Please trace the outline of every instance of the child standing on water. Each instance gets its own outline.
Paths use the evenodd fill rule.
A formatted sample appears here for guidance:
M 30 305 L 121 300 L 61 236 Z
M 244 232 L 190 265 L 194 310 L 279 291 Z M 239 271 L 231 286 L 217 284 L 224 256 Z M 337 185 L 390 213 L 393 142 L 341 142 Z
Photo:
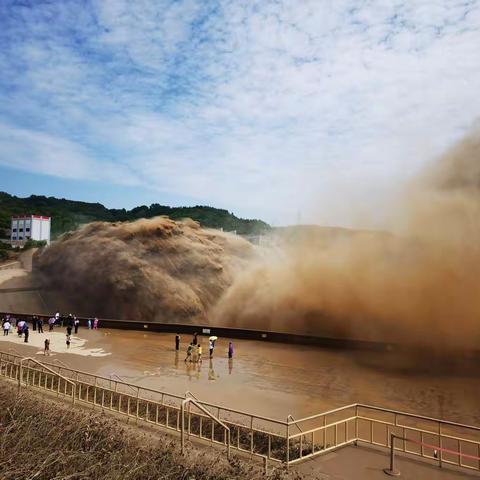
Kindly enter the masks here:
M 187 360 L 192 361 L 192 355 L 193 347 L 193 343 L 190 343 L 187 348 L 187 355 L 184 361 L 187 362 Z
M 44 342 L 44 355 L 50 355 L 50 341 L 47 337 Z

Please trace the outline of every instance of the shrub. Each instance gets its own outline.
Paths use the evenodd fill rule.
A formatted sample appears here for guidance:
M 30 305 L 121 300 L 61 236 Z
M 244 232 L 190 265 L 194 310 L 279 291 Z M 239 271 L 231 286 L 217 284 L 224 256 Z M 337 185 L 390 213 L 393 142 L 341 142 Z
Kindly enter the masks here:
M 27 250 L 33 248 L 41 248 L 46 246 L 48 241 L 44 240 L 39 241 L 30 239 L 25 243 L 24 248 L 24 250 Z

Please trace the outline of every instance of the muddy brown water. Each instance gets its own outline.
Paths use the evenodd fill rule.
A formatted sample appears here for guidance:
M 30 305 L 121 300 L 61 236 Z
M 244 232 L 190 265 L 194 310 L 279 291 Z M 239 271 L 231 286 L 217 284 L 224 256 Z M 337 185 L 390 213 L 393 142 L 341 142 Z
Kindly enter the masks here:
M 201 364 L 184 363 L 185 350 L 191 336 L 182 335 L 180 353 L 174 352 L 174 335 L 161 333 L 103 329 L 92 331 L 82 328 L 78 336 L 87 339 L 86 349 L 101 348 L 111 354 L 103 357 L 91 357 L 78 355 L 73 352 L 58 353 L 54 356 L 71 367 L 105 376 L 115 373 L 129 382 L 175 394 L 184 394 L 188 389 L 202 400 L 257 414 L 285 420 L 288 414 L 300 417 L 358 402 L 480 426 L 480 415 L 477 402 L 480 397 L 479 364 L 475 359 L 461 359 L 430 355 L 414 356 L 393 352 L 330 350 L 317 347 L 268 343 L 256 341 L 234 340 L 235 354 L 232 360 L 227 359 L 228 339 L 219 338 L 212 362 L 205 358 Z M 14 335 L 11 342 L 0 344 L 0 351 L 12 347 L 20 353 L 37 356 L 38 348 L 26 345 Z M 204 357 L 208 356 L 208 338 L 202 337 Z

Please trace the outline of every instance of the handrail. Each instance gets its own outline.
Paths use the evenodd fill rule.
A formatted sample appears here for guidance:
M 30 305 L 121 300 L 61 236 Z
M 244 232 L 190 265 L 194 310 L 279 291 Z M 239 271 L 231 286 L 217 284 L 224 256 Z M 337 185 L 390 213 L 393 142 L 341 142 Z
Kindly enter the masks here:
M 61 366 L 68 369 L 70 369 L 72 368 L 65 363 L 58 359 L 54 359 L 50 362 L 54 363 L 58 363 Z
M 111 382 L 112 378 L 117 379 L 116 382 L 120 381 L 120 382 L 129 388 L 134 392 L 137 393 L 138 389 L 142 387 L 137 387 L 137 389 L 135 389 L 132 385 L 128 383 L 118 375 L 115 373 L 113 372 L 109 374 Z
M 223 427 L 227 435 L 227 458 L 230 459 L 230 428 L 223 422 L 206 409 L 198 402 L 192 398 L 187 398 L 182 401 L 181 410 L 181 450 L 182 454 L 184 453 L 185 441 L 185 405 L 193 404 L 206 415 L 219 424 Z
M 43 364 L 39 361 L 31 357 L 25 357 L 20 360 L 20 367 L 18 371 L 18 388 L 21 389 L 21 382 L 23 369 L 23 365 L 25 361 L 31 361 L 37 364 L 45 369 L 54 375 L 55 375 L 62 379 L 67 383 L 72 384 L 72 403 L 75 404 L 76 390 L 76 383 L 64 376 Z
M 324 412 L 310 416 L 306 417 L 296 420 L 297 423 L 299 423 L 311 420 L 338 412 L 344 410 L 351 408 L 354 408 L 361 405 L 359 404 L 356 403 L 352 404 L 348 404 L 350 405 L 340 407 Z
M 200 401 L 198 397 L 195 396 L 192 392 L 188 390 L 188 391 L 185 392 L 185 397 L 190 396 L 194 399 L 198 401 Z
M 398 411 L 391 409 L 363 404 L 356 404 L 357 407 L 370 409 L 387 413 L 390 413 L 402 416 L 410 417 L 418 419 L 440 423 L 447 425 L 475 430 L 480 432 L 480 427 L 478 427 L 460 423 L 435 418 L 401 411 Z
M 303 431 L 297 423 L 297 422 L 294 417 L 290 414 L 287 416 L 287 420 L 289 423 L 290 419 L 293 423 L 298 429 L 302 434 Z
M 297 438 L 301 436 L 305 436 L 312 433 L 313 432 L 322 431 L 335 426 L 354 420 L 358 419 L 357 418 L 356 416 L 352 416 L 335 422 L 330 423 L 326 425 L 311 429 L 303 431 L 299 433 L 293 434 L 290 435 L 290 439 L 292 439 Z

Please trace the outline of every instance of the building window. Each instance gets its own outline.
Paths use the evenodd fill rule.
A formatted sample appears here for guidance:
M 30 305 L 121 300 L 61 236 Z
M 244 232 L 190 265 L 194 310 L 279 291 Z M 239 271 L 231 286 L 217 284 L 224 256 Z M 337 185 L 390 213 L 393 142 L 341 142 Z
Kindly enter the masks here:
M 28 227 L 26 228 L 25 229 L 26 232 L 30 232 L 30 228 Z
M 17 232 L 17 229 L 15 228 L 12 229 L 13 232 Z

